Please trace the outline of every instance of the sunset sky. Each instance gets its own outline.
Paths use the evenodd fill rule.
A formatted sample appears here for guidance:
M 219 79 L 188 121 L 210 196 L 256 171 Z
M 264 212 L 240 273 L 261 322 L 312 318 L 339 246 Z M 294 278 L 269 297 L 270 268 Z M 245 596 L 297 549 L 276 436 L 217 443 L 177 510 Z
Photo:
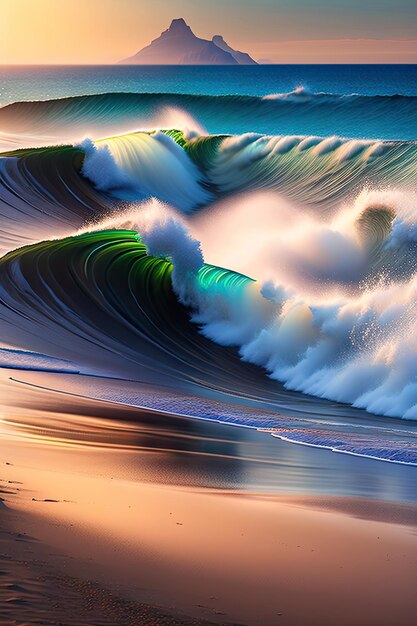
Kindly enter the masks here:
M 168 27 L 172 18 L 184 17 L 198 36 L 205 38 L 221 33 L 232 46 L 245 50 L 258 60 L 277 63 L 318 63 L 353 62 L 417 63 L 417 3 L 413 0 L 380 0 L 373 2 L 362 0 L 213 0 L 155 0 L 151 2 L 142 0 L 0 0 L 0 64 L 113 63 L 138 51 Z

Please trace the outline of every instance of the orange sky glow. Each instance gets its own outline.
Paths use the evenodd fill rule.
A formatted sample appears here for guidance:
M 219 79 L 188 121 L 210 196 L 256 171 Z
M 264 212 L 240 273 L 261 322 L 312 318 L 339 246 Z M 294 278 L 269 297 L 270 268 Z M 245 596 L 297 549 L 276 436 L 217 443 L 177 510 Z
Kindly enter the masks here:
M 234 0 L 225 1 L 221 12 L 216 10 L 217 0 L 210 3 L 184 0 L 173 3 L 166 0 L 153 0 L 152 9 L 147 1 L 131 0 L 0 0 L 0 64 L 110 64 L 135 53 L 168 26 L 172 18 L 182 16 L 186 19 L 198 36 L 208 38 L 220 32 L 234 46 L 243 49 L 262 62 L 283 63 L 376 63 L 417 63 L 417 38 L 413 38 L 413 30 L 394 20 L 379 23 L 379 33 L 372 32 L 366 21 L 375 21 L 375 16 L 358 14 L 358 27 L 341 13 L 333 14 L 323 10 L 320 22 L 318 14 L 306 15 L 300 11 L 305 0 L 296 0 L 292 5 L 286 1 L 263 0 L 258 3 L 242 0 L 239 4 Z M 326 4 L 326 0 L 318 0 L 317 5 Z

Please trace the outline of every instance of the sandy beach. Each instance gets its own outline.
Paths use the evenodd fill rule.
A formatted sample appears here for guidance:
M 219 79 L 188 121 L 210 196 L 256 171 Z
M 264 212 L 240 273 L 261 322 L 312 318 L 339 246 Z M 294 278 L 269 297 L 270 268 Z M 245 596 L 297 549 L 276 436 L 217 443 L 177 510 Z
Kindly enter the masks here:
M 294 495 L 269 492 L 264 486 L 254 489 L 255 470 L 244 472 L 243 467 L 270 465 L 258 450 L 271 443 L 304 452 L 307 448 L 273 440 L 269 434 L 221 425 L 173 419 L 153 441 L 144 416 L 137 410 L 137 421 L 142 423 L 142 439 L 137 434 L 118 444 L 105 441 L 112 424 L 105 412 L 126 410 L 104 403 L 94 405 L 96 414 L 101 407 L 103 419 L 88 417 L 91 401 L 74 401 L 72 414 L 57 395 L 40 391 L 37 405 L 30 390 L 31 409 L 25 408 L 25 391 L 2 376 L 2 394 L 11 393 L 2 419 L 1 486 L 3 502 L 1 509 L 2 624 L 13 624 L 171 624 L 323 625 L 412 626 L 417 607 L 413 581 L 417 573 L 417 508 L 412 502 L 298 493 Z M 53 436 L 63 418 L 64 409 L 67 429 L 84 433 L 84 437 Z M 332 462 L 345 461 L 344 455 L 314 450 L 315 455 L 327 455 Z M 391 464 L 357 459 L 376 470 Z M 252 459 L 247 456 L 248 440 L 256 453 Z M 218 454 L 209 448 L 216 441 Z M 88 426 L 94 425 L 94 442 Z M 42 413 L 42 427 L 35 426 Z M 224 470 L 223 484 L 218 470 Z

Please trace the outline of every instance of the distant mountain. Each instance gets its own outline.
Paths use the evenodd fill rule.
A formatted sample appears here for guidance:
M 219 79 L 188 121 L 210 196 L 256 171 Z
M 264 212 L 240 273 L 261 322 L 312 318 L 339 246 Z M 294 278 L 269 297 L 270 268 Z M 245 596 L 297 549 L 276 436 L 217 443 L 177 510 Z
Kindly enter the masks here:
M 245 65 L 254 65 L 258 63 L 255 60 L 251 58 L 249 54 L 239 51 L 235 50 L 228 45 L 225 41 L 221 35 L 215 35 L 212 39 L 212 41 L 216 46 L 225 51 L 229 53 L 234 57 L 238 64 Z
M 120 64 L 171 65 L 224 65 L 255 64 L 256 62 L 247 54 L 234 50 L 218 35 L 211 41 L 196 37 L 183 18 L 173 20 L 169 28 L 147 46 L 131 57 L 120 61 Z

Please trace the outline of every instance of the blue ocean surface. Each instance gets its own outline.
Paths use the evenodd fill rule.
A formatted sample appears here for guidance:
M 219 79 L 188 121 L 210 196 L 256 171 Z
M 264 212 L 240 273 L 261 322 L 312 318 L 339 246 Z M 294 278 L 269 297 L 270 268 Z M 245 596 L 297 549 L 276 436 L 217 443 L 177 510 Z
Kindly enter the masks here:
M 244 95 L 261 96 L 277 93 L 287 93 L 303 86 L 308 92 L 347 95 L 353 94 L 370 95 L 396 95 L 417 96 L 417 65 L 279 65 L 235 66 L 99 66 L 0 66 L 0 105 L 23 100 L 42 100 L 80 95 L 115 92 L 204 94 L 209 95 Z
M 84 135 L 92 128 L 101 128 L 104 135 L 133 129 L 158 128 L 160 124 L 181 126 L 184 122 L 173 115 L 165 116 L 167 109 L 183 112 L 194 120 L 202 132 L 212 134 L 240 134 L 252 132 L 270 135 L 334 136 L 361 139 L 417 140 L 417 68 L 413 65 L 342 65 L 299 66 L 295 65 L 270 65 L 266 66 L 62 66 L 18 66 L 0 67 L 0 107 L 17 102 L 40 101 L 73 98 L 74 102 L 50 111 L 37 109 L 43 120 L 42 134 L 53 137 L 54 125 L 59 125 L 60 141 L 66 140 L 62 127 L 75 120 Z M 26 108 L 12 113 L 12 118 L 31 119 Z M 13 129 L 7 120 L 0 119 L 0 133 Z M 34 121 L 31 126 L 26 124 L 25 133 L 40 132 Z M 102 94 L 101 101 L 88 100 L 88 96 Z

